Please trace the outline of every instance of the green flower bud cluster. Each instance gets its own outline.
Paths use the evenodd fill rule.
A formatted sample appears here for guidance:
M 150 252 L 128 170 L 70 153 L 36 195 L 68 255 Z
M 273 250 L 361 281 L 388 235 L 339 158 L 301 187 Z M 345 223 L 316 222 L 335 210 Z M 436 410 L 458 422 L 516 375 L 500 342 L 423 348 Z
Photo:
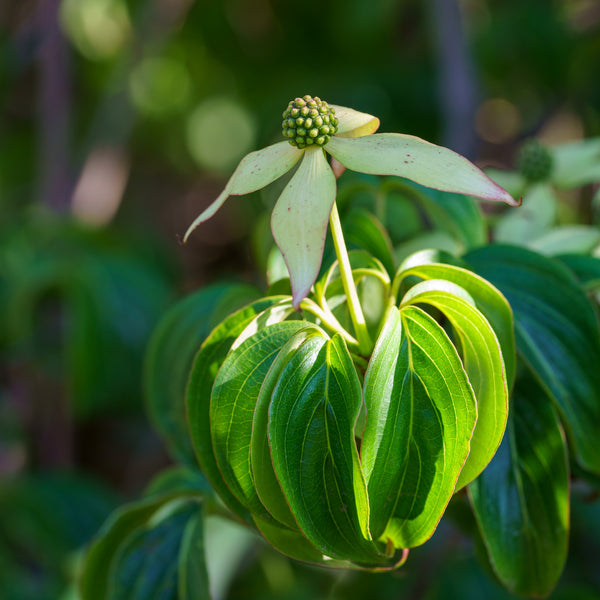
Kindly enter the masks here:
M 333 108 L 319 98 L 306 95 L 302 98 L 297 98 L 289 102 L 288 106 L 283 113 L 282 129 L 284 137 L 289 139 L 290 144 L 302 149 L 310 145 L 324 146 L 337 131 L 338 121 Z
M 521 148 L 517 160 L 517 167 L 520 173 L 530 182 L 538 182 L 548 180 L 552 173 L 554 165 L 554 161 L 549 149 L 537 140 L 532 138 L 526 141 Z

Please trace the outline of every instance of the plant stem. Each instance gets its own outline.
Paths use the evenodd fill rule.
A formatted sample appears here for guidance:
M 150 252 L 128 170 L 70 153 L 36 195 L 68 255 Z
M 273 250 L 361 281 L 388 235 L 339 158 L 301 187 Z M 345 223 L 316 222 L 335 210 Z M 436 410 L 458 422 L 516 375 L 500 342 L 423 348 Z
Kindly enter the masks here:
M 360 304 L 356 287 L 353 279 L 351 267 L 344 239 L 336 203 L 334 202 L 330 217 L 330 225 L 344 290 L 346 294 L 349 311 L 358 341 L 360 351 L 364 356 L 368 356 L 371 351 L 373 346 L 372 341 L 368 332 L 363 312 Z

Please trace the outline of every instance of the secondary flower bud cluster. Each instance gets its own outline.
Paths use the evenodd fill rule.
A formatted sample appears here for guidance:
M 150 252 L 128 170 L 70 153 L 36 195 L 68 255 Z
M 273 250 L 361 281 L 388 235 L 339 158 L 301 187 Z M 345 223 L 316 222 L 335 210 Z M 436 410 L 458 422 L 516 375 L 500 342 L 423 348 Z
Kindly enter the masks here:
M 288 138 L 289 142 L 300 149 L 313 145 L 324 146 L 337 131 L 338 121 L 333 108 L 329 107 L 327 103 L 319 98 L 306 95 L 302 98 L 297 98 L 289 102 L 288 106 L 283 113 L 282 129 L 284 137 Z
M 526 141 L 521 148 L 518 156 L 517 163 L 518 169 L 523 176 L 530 182 L 538 182 L 548 180 L 552 173 L 554 165 L 553 158 L 547 147 L 537 140 L 532 138 Z

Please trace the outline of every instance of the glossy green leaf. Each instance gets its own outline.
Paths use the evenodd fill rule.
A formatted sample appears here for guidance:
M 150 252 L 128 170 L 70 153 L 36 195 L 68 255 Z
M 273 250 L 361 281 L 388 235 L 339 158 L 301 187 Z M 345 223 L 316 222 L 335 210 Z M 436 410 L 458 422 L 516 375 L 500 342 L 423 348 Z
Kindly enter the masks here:
M 433 279 L 443 279 L 451 282 L 463 288 L 473 299 L 477 308 L 491 325 L 500 344 L 506 371 L 509 389 L 514 379 L 516 359 L 515 354 L 515 341 L 512 308 L 500 291 L 484 278 L 456 264 L 446 264 L 450 261 L 458 263 L 458 260 L 435 251 L 426 250 L 410 256 L 400 267 L 394 283 L 395 288 L 400 288 L 401 282 L 406 279 L 413 276 L 426 280 Z
M 474 510 L 494 571 L 506 587 L 514 593 L 530 597 L 547 596 L 555 586 L 563 568 L 567 553 L 569 506 L 569 478 L 565 440 L 554 409 L 543 389 L 527 374 L 517 380 L 507 430 L 500 448 L 483 474 L 468 487 Z
M 372 536 L 392 541 L 397 548 L 418 546 L 431 537 L 449 501 L 466 458 L 477 415 L 476 401 L 459 357 L 446 334 L 432 318 L 419 308 L 407 305 L 400 310 L 392 309 L 376 345 L 365 378 L 365 397 L 367 420 L 361 448 L 361 457 L 368 488 L 370 507 L 370 525 Z
M 446 148 L 440 147 L 413 136 L 393 133 L 384 133 L 349 139 L 333 136 L 325 149 L 344 166 L 355 171 L 379 175 L 392 175 L 404 177 L 422 185 L 440 190 L 474 196 L 489 200 L 505 202 L 515 206 L 519 204 L 502 188 L 464 157 Z
M 209 415 L 211 391 L 218 371 L 235 341 L 245 329 L 268 309 L 278 304 L 283 298 L 275 296 L 259 300 L 235 313 L 223 321 L 207 338 L 196 356 L 190 373 L 186 396 L 186 403 L 191 439 L 202 470 L 215 490 L 228 507 L 241 518 L 251 524 L 252 520 L 248 510 L 240 504 L 225 483 L 217 465 L 213 452 L 211 440 Z
M 284 527 L 272 521 L 263 520 L 255 516 L 255 523 L 259 531 L 266 541 L 283 554 L 293 559 L 311 563 L 322 564 L 324 560 L 323 554 L 312 545 L 307 539 L 302 532 Z
M 565 265 L 570 269 L 582 286 L 585 291 L 594 291 L 600 289 L 600 258 L 594 256 L 574 254 L 561 255 L 556 257 Z
M 210 430 L 214 455 L 224 481 L 240 503 L 264 519 L 268 519 L 271 515 L 263 506 L 256 492 L 251 465 L 250 453 L 253 417 L 259 391 L 269 369 L 282 347 L 294 334 L 306 325 L 303 321 L 296 320 L 276 323 L 259 330 L 230 352 L 219 370 L 213 386 L 210 407 Z
M 516 246 L 489 246 L 468 254 L 465 258 L 477 272 L 498 287 L 507 298 L 514 312 L 517 350 L 532 369 L 542 386 L 554 401 L 560 412 L 574 455 L 583 467 L 594 472 L 600 472 L 600 448 L 598 444 L 598 424 L 600 420 L 600 369 L 600 339 L 596 317 L 593 307 L 568 270 L 557 261 Z
M 283 256 L 289 271 L 293 294 L 293 301 L 296 309 L 302 299 L 307 296 L 318 275 L 321 265 L 330 213 L 335 199 L 336 187 L 335 178 L 321 147 L 308 147 L 304 152 L 304 157 L 298 169 L 280 196 L 272 212 L 271 225 L 273 236 Z
M 294 334 L 281 349 L 277 355 L 263 381 L 256 402 L 253 418 L 251 445 L 251 464 L 256 492 L 262 503 L 272 517 L 289 528 L 297 530 L 298 525 L 281 490 L 280 485 L 274 470 L 268 438 L 269 407 L 274 389 L 278 382 L 282 371 L 299 347 L 312 337 L 316 337 L 315 341 L 318 345 L 324 334 L 319 328 L 305 323 L 305 327 Z
M 241 284 L 216 284 L 205 288 L 181 300 L 166 313 L 153 333 L 146 352 L 144 370 L 144 389 L 147 411 L 154 428 L 159 434 L 174 459 L 188 465 L 196 465 L 196 459 L 189 435 L 185 407 L 185 392 L 189 373 L 194 357 L 204 340 L 215 326 L 230 313 L 257 298 L 258 294 L 255 288 Z
M 470 297 L 465 297 L 464 289 L 446 280 L 428 280 L 415 285 L 403 298 L 402 305 L 413 304 L 425 304 L 438 308 L 448 320 L 459 339 L 463 364 L 477 401 L 477 422 L 470 444 L 470 452 L 460 474 L 456 489 L 460 489 L 478 476 L 492 458 L 502 439 L 506 425 L 508 413 L 508 391 L 503 359 L 499 343 L 490 324 L 475 306 L 474 300 Z
M 253 152 L 244 157 L 232 175 L 223 191 L 213 203 L 196 218 L 185 234 L 184 243 L 196 227 L 213 216 L 231 195 L 241 195 L 256 191 L 268 185 L 289 171 L 298 161 L 302 155 L 302 151 L 286 142 L 279 142 L 258 151 Z
M 312 336 L 298 348 L 282 371 L 277 385 L 273 393 L 269 413 L 269 438 L 275 471 L 284 493 L 301 530 L 310 542 L 326 556 L 363 563 L 385 559 L 368 538 L 368 508 L 365 484 L 354 439 L 354 429 L 361 405 L 361 388 L 354 366 L 342 339 L 336 335 L 330 341 L 324 336 Z

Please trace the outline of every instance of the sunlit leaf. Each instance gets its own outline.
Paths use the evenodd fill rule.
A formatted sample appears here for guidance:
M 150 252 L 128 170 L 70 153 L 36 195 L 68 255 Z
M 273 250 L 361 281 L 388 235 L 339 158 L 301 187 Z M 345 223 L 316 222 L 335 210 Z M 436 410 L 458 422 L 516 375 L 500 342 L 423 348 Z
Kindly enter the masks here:
M 506 425 L 508 413 L 508 393 L 506 375 L 500 345 L 491 326 L 475 305 L 475 301 L 470 297 L 464 297 L 464 289 L 446 280 L 428 280 L 414 286 L 403 298 L 402 304 L 424 304 L 436 307 L 449 321 L 459 340 L 463 364 L 476 397 L 478 418 L 471 442 L 469 455 L 462 469 L 456 488 L 459 489 L 477 477 L 489 462 L 501 442 Z
M 311 336 L 292 356 L 282 371 L 273 395 L 269 411 L 269 438 L 275 471 L 288 502 L 303 533 L 314 546 L 327 556 L 361 562 L 377 561 L 385 558 L 367 537 L 368 509 L 365 484 L 354 439 L 354 428 L 361 404 L 361 392 L 360 383 L 345 345 L 339 335 L 328 341 L 325 336 Z
M 477 415 L 476 401 L 459 357 L 446 334 L 436 322 L 422 310 L 413 306 L 404 306 L 402 310 L 392 309 L 377 343 L 365 377 L 365 397 L 367 420 L 361 448 L 361 456 L 369 493 L 371 531 L 374 537 L 391 540 L 397 548 L 417 546 L 425 542 L 433 533 L 449 501 L 469 450 L 469 445 Z
M 213 450 L 221 475 L 231 491 L 245 507 L 249 508 L 252 513 L 268 519 L 271 515 L 263 506 L 256 492 L 250 459 L 250 450 L 254 410 L 261 386 L 270 367 L 282 347 L 294 334 L 306 325 L 303 321 L 296 320 L 273 324 L 260 330 L 231 351 L 220 368 L 212 389 L 210 408 L 210 427 Z
M 508 382 L 510 388 L 514 379 L 516 358 L 515 353 L 515 341 L 512 310 L 506 299 L 497 288 L 480 276 L 456 264 L 462 262 L 455 258 L 435 251 L 426 250 L 410 256 L 401 266 L 398 271 L 397 278 L 403 280 L 412 276 L 427 280 L 432 279 L 442 279 L 452 282 L 464 289 L 474 300 L 477 308 L 491 325 L 500 344 Z M 399 286 L 399 281 L 394 283 Z
M 216 375 L 236 339 L 257 316 L 262 314 L 265 310 L 281 301 L 281 297 L 269 297 L 255 302 L 235 313 L 223 321 L 207 338 L 196 356 L 190 374 L 186 396 L 186 402 L 190 432 L 194 448 L 203 472 L 226 505 L 241 518 L 251 523 L 252 519 L 248 510 L 239 502 L 226 485 L 217 465 L 213 452 L 211 440 L 209 415 L 211 392 Z

